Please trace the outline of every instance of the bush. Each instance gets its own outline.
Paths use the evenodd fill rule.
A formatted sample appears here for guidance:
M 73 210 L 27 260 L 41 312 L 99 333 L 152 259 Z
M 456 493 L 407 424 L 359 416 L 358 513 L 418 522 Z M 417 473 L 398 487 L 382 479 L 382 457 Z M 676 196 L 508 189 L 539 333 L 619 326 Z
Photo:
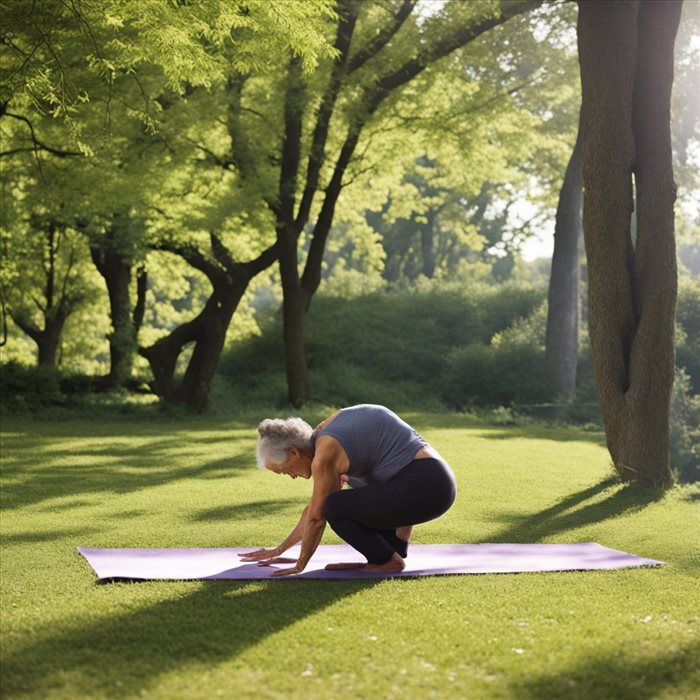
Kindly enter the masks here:
M 671 402 L 671 465 L 678 481 L 684 483 L 700 481 L 700 395 L 691 395 L 690 390 L 690 381 L 686 372 L 677 368 Z
M 9 409 L 32 410 L 43 406 L 62 405 L 66 402 L 66 395 L 60 390 L 61 374 L 55 367 L 47 367 L 27 366 L 14 361 L 10 361 L 0 366 L 0 399 L 4 407 Z
M 446 383 L 445 374 L 452 372 L 448 358 L 453 349 L 478 344 L 487 346 L 493 336 L 504 331 L 515 322 L 528 316 L 541 305 L 546 292 L 540 287 L 513 283 L 496 286 L 474 284 L 467 286 L 443 282 L 425 281 L 413 288 L 380 291 L 349 299 L 320 295 L 314 301 L 305 322 L 307 359 L 312 378 L 312 399 L 327 405 L 346 405 L 362 401 L 384 403 L 399 409 L 441 407 Z M 263 334 L 239 343 L 223 357 L 218 371 L 230 381 L 236 401 L 243 403 L 267 404 L 285 396 L 281 318 L 277 315 L 261 325 Z M 517 374 L 517 363 L 534 364 L 532 353 L 518 345 L 518 349 L 503 351 L 499 360 L 505 366 L 499 371 L 513 379 Z M 515 395 L 524 398 L 535 385 L 530 375 L 520 377 L 528 385 Z M 453 405 L 462 404 L 457 396 L 448 399 Z M 504 402 L 496 399 L 488 401 L 499 405 Z
M 540 348 L 517 344 L 503 344 L 496 346 L 474 344 L 451 351 L 447 358 L 447 366 L 443 382 L 443 396 L 448 405 L 462 410 L 470 405 L 509 406 L 519 403 L 535 403 L 549 400 L 551 396 L 544 361 L 544 352 Z
M 680 281 L 677 308 L 677 322 L 676 361 L 677 365 L 685 370 L 689 380 L 689 392 L 700 395 L 700 279 L 682 278 Z

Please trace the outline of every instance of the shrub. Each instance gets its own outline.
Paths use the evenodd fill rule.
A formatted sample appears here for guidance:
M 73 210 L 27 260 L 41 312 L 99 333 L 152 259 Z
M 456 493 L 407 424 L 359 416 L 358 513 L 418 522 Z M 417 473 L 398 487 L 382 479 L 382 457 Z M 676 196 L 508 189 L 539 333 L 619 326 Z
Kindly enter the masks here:
M 462 410 L 470 405 L 509 406 L 519 403 L 535 403 L 549 400 L 551 395 L 544 363 L 544 352 L 539 348 L 525 345 L 504 343 L 498 346 L 477 344 L 455 349 L 448 355 L 447 366 L 443 381 L 443 396 L 448 405 Z
M 700 394 L 700 279 L 681 278 L 679 288 L 677 308 L 677 315 L 676 364 L 683 368 L 688 376 L 689 382 L 688 390 L 695 394 Z
M 0 395 L 3 406 L 9 409 L 16 410 L 28 409 L 32 410 L 43 406 L 58 405 L 65 403 L 66 397 L 60 389 L 61 377 L 60 371 L 53 367 L 27 366 L 11 360 L 0 367 Z
M 690 381 L 686 371 L 677 368 L 671 402 L 671 465 L 678 481 L 685 483 L 700 481 L 700 395 L 690 395 Z
M 320 295 L 314 301 L 305 322 L 306 348 L 312 383 L 312 399 L 328 405 L 346 405 L 360 401 L 374 401 L 406 409 L 441 405 L 445 372 L 450 368 L 446 358 L 454 348 L 478 343 L 486 345 L 495 334 L 503 331 L 517 320 L 527 317 L 543 302 L 544 289 L 530 285 L 509 283 L 499 286 L 480 284 L 464 285 L 432 280 L 425 281 L 413 288 L 380 291 L 349 299 Z M 219 372 L 229 380 L 237 400 L 269 403 L 281 394 L 285 395 L 281 319 L 277 314 L 261 325 L 262 334 L 238 343 L 222 357 Z M 525 349 L 512 354 L 509 361 L 520 362 L 529 354 Z

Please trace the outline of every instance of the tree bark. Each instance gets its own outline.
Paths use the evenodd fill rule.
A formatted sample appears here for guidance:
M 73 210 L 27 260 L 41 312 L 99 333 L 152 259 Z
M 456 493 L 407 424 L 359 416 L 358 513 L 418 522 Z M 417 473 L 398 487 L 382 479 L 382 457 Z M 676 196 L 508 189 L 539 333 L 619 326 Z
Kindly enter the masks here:
M 643 2 L 580 2 L 578 31 L 582 86 L 584 230 L 589 280 L 589 327 L 597 392 L 605 427 L 607 444 L 614 465 L 623 481 L 633 481 L 649 486 L 666 486 L 673 482 L 669 463 L 669 409 L 674 370 L 674 321 L 677 287 L 673 214 L 675 195 L 670 146 L 670 99 L 673 76 L 673 50 L 682 4 L 679 0 L 647 0 Z M 636 245 L 632 240 L 630 225 L 633 203 L 633 175 L 636 181 L 638 218 Z
M 310 397 L 310 380 L 306 357 L 304 341 L 304 325 L 306 310 L 309 299 L 299 279 L 297 251 L 296 246 L 292 246 L 280 259 L 279 263 L 282 281 L 283 295 L 283 333 L 285 366 L 288 390 L 288 398 L 291 405 L 298 408 Z
M 426 213 L 426 221 L 420 224 L 421 245 L 422 259 L 422 271 L 425 277 L 430 278 L 434 277 L 435 267 L 434 238 L 434 229 L 436 213 L 433 209 Z
M 581 314 L 579 242 L 582 234 L 582 202 L 583 198 L 581 164 L 582 144 L 580 124 L 573 152 L 567 167 L 559 198 L 555 224 L 554 241 L 548 296 L 548 311 L 545 344 L 545 359 L 554 392 L 561 397 L 571 396 L 575 391 Z
M 108 292 L 112 330 L 108 337 L 110 352 L 110 370 L 104 381 L 109 388 L 122 387 L 131 377 L 134 359 L 137 349 L 137 334 L 131 302 L 130 288 L 133 260 L 129 241 L 130 235 L 127 229 L 130 220 L 124 215 L 115 215 L 111 224 L 103 236 L 91 242 L 90 248 L 93 261 L 97 269 L 105 281 Z
M 166 404 L 182 404 L 197 412 L 203 412 L 207 408 L 212 380 L 215 374 L 231 320 L 252 278 L 257 274 L 271 265 L 279 256 L 281 248 L 280 238 L 254 260 L 244 263 L 235 262 L 219 239 L 212 233 L 210 237 L 214 262 L 192 247 L 162 242 L 157 248 L 178 255 L 207 276 L 212 286 L 212 293 L 201 312 L 194 319 L 177 327 L 165 337 L 148 347 L 139 347 L 139 353 L 148 360 L 154 377 L 153 389 Z M 193 352 L 181 381 L 176 376 L 177 362 L 184 348 L 194 342 Z
M 65 307 L 62 305 L 44 314 L 44 329 L 40 329 L 32 322 L 10 312 L 12 319 L 19 328 L 37 344 L 37 365 L 43 367 L 56 367 L 56 356 L 64 326 L 69 314 Z

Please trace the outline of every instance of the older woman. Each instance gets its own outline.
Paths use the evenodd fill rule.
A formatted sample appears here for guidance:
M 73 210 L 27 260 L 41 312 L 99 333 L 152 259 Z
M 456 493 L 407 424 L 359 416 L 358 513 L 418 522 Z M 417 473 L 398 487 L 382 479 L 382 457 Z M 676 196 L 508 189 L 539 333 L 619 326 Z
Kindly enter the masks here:
M 342 409 L 325 420 L 314 430 L 300 418 L 264 419 L 258 427 L 257 463 L 259 467 L 295 478 L 314 479 L 312 497 L 295 528 L 277 548 L 259 550 L 239 555 L 246 561 L 267 565 L 295 561 L 279 557 L 288 549 L 301 541 L 301 552 L 293 567 L 276 571 L 273 575 L 284 576 L 302 572 L 319 544 L 327 521 L 339 536 L 367 558 L 367 564 L 354 563 L 329 565 L 329 568 L 361 568 L 370 572 L 398 572 L 404 569 L 412 526 L 436 518 L 449 510 L 456 496 L 456 482 L 450 467 L 418 433 L 394 413 L 383 406 L 365 404 Z M 346 482 L 351 489 L 341 489 Z

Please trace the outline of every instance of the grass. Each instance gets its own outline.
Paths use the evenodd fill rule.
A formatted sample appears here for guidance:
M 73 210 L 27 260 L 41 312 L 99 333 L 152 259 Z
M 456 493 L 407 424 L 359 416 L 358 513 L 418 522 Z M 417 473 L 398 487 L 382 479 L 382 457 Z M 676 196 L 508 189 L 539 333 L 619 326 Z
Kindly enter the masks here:
M 214 547 L 277 544 L 294 524 L 311 486 L 253 468 L 256 417 L 234 419 L 138 420 L 39 422 L 5 417 L 2 429 L 2 696 L 9 698 L 526 698 L 696 698 L 700 689 L 698 511 L 699 488 L 677 487 L 663 494 L 622 487 L 611 477 L 601 435 L 571 430 L 492 426 L 458 415 L 415 414 L 406 416 L 453 465 L 460 484 L 459 499 L 447 516 L 416 529 L 415 542 L 595 542 L 668 562 L 663 568 L 595 572 L 465 576 L 373 581 L 156 582 L 97 585 L 86 563 L 74 552 L 76 546 L 175 546 Z

